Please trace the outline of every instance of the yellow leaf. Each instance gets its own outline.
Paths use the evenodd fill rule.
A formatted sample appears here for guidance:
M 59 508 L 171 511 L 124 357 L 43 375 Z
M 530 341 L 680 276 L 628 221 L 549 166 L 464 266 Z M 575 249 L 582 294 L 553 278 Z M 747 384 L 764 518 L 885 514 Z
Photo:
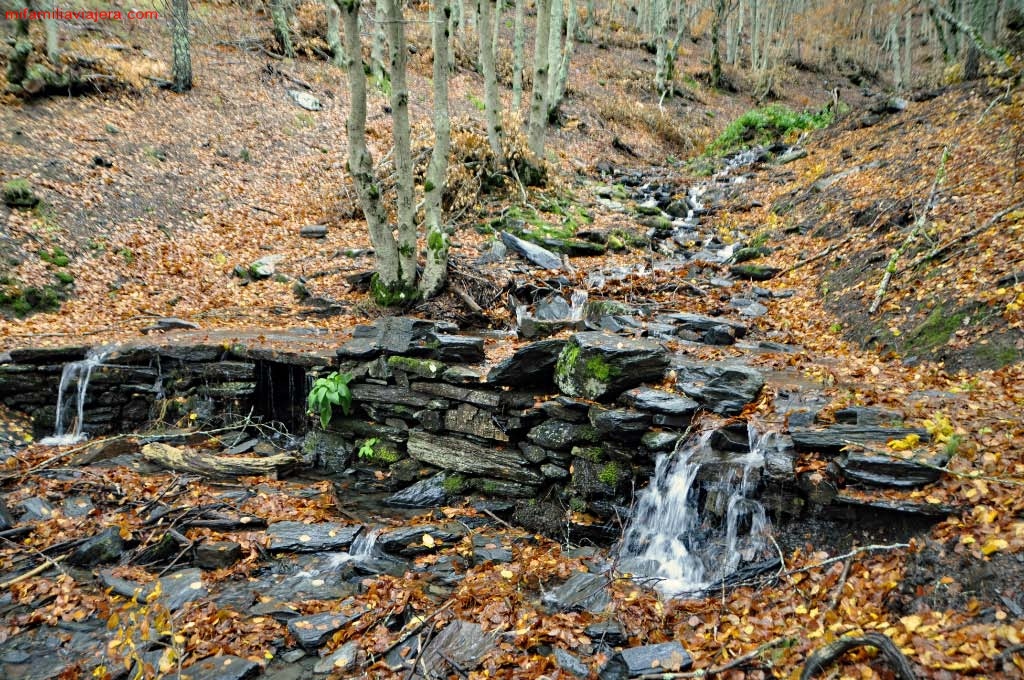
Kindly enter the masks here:
M 905 451 L 910 449 L 917 445 L 920 440 L 920 436 L 912 433 L 908 435 L 905 438 L 888 442 L 887 446 L 893 450 L 898 451 Z
M 900 618 L 900 621 L 908 632 L 913 633 L 921 625 L 922 621 L 921 617 L 917 615 L 909 615 Z
M 500 573 L 503 578 L 510 580 L 514 577 L 514 573 L 507 569 L 503 569 Z
M 431 535 L 425 533 L 422 538 L 422 544 L 428 548 L 435 548 L 435 541 Z
M 986 556 L 1007 548 L 1009 544 L 1006 540 L 999 538 L 989 538 L 981 548 L 982 554 Z

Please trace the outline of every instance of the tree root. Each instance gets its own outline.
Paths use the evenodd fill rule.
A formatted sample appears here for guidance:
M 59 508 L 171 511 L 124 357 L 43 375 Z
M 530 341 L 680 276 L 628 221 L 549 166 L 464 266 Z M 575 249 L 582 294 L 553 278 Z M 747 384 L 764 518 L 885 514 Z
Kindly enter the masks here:
M 799 680 L 808 680 L 823 670 L 848 651 L 863 646 L 871 646 L 877 648 L 882 658 L 891 666 L 899 680 L 913 680 L 917 677 L 909 660 L 886 635 L 876 632 L 870 632 L 860 636 L 843 637 L 817 650 L 807 659 Z

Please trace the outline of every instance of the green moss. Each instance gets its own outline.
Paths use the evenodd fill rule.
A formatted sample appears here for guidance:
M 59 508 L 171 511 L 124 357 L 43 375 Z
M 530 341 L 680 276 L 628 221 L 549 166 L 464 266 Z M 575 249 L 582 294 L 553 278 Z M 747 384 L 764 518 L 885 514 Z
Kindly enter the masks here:
M 589 447 L 573 447 L 571 453 L 574 457 L 578 457 L 589 461 L 595 464 L 598 464 L 602 462 L 604 455 L 602 448 L 598 446 L 593 446 Z
M 468 486 L 467 480 L 461 475 L 455 474 L 445 478 L 442 483 L 442 487 L 445 492 L 450 495 L 457 495 L 463 493 Z
M 1014 363 L 1024 358 L 1024 354 L 1018 350 L 1011 344 L 990 343 L 988 344 L 975 346 L 973 351 L 974 355 L 986 365 L 997 369 Z
M 945 344 L 951 336 L 960 326 L 964 317 L 963 313 L 947 314 L 941 305 L 933 310 L 925 321 L 908 335 L 905 348 L 907 353 L 913 353 L 930 352 Z
M 445 239 L 443 234 L 438 231 L 431 231 L 428 236 L 427 241 L 428 248 L 432 251 L 439 251 L 443 249 L 445 244 Z
M 609 250 L 618 251 L 625 250 L 626 246 L 624 242 L 618 236 L 613 233 L 609 235 L 607 242 L 607 246 Z
M 493 481 L 485 481 L 481 487 L 481 491 L 487 494 L 493 495 L 499 491 L 499 485 Z
M 64 292 L 56 286 L 48 285 L 40 287 L 33 286 L 22 288 L 13 281 L 0 288 L 0 308 L 19 317 L 35 312 L 55 311 L 59 308 L 65 296 Z
M 613 487 L 617 486 L 621 478 L 622 471 L 617 463 L 612 461 L 604 465 L 600 470 L 598 474 L 598 479 L 603 483 Z
M 826 110 L 815 112 L 796 112 L 782 105 L 774 104 L 769 106 L 748 111 L 732 122 L 720 136 L 707 147 L 705 155 L 724 155 L 740 149 L 766 144 L 783 138 L 792 132 L 826 127 L 832 122 L 833 112 Z
M 424 377 L 435 378 L 439 376 L 446 368 L 445 364 L 438 361 L 420 359 L 396 355 L 388 357 L 387 362 L 389 367 Z
M 594 356 L 587 360 L 584 367 L 585 371 L 584 376 L 602 382 L 606 382 L 610 379 L 618 376 L 620 372 L 618 368 L 611 366 L 600 356 Z
M 57 271 L 59 272 L 55 272 L 55 276 L 62 284 L 69 285 L 74 282 L 74 276 L 66 272 L 62 271 Z
M 17 178 L 7 182 L 3 185 L 2 194 L 4 203 L 10 207 L 15 208 L 31 208 L 39 203 L 39 198 L 35 195 L 29 182 L 22 178 Z
M 58 246 L 56 246 L 49 252 L 42 248 L 38 253 L 40 259 L 53 265 L 59 267 L 64 267 L 68 265 L 70 260 L 67 254 Z
M 641 215 L 646 216 L 661 216 L 661 209 L 655 206 L 636 205 L 636 212 Z
M 587 509 L 587 504 L 583 499 L 576 496 L 572 496 L 569 501 L 569 507 L 571 511 L 581 513 L 585 512 Z
M 556 378 L 567 378 L 573 371 L 575 366 L 579 359 L 580 351 L 580 347 L 573 342 L 568 343 L 560 354 L 556 363 L 555 372 Z
M 372 443 L 372 438 L 360 446 L 359 455 L 360 458 L 374 464 L 382 466 L 390 465 L 395 463 L 402 459 L 402 454 L 393 446 L 385 442 L 378 440 Z
M 378 305 L 385 307 L 403 307 L 408 306 L 420 299 L 420 292 L 414 287 L 398 282 L 389 285 L 382 283 L 378 274 L 374 274 L 371 280 L 370 289 L 372 297 Z

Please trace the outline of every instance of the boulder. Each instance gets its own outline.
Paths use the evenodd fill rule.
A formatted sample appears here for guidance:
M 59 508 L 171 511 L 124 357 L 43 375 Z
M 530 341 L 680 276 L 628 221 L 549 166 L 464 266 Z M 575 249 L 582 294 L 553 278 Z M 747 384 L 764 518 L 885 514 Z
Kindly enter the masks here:
M 491 369 L 487 377 L 487 382 L 496 385 L 513 385 L 517 386 L 536 385 L 550 385 L 554 368 L 561 352 L 567 343 L 563 340 L 555 339 L 535 342 L 520 348 L 511 357 L 500 362 Z
M 596 443 L 599 439 L 599 433 L 592 425 L 573 423 L 560 420 L 548 420 L 533 428 L 527 433 L 527 440 L 545 449 L 563 451 L 571 449 L 573 445 Z
M 646 339 L 631 339 L 601 332 L 592 331 L 574 334 L 562 351 L 555 367 L 555 381 L 560 391 L 570 396 L 581 397 L 597 401 L 611 399 L 625 390 L 647 381 L 660 381 L 669 362 L 667 350 L 659 343 Z
M 385 500 L 385 504 L 398 507 L 421 508 L 444 506 L 448 498 L 448 493 L 445 489 L 444 483 L 447 478 L 446 473 L 439 473 L 429 478 L 424 479 L 391 496 Z
M 642 411 L 625 408 L 606 408 L 595 406 L 589 410 L 589 420 L 599 433 L 625 441 L 638 441 L 651 425 L 651 415 Z
M 558 270 L 562 268 L 561 259 L 554 253 L 538 245 L 517 237 L 507 232 L 501 232 L 500 237 L 504 244 L 533 264 L 548 270 Z

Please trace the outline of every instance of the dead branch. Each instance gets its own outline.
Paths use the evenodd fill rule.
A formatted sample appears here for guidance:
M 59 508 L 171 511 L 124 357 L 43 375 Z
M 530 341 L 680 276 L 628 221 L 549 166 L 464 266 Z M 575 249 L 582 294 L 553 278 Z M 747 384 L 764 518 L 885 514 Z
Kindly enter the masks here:
M 1020 201 L 995 214 L 980 226 L 937 247 L 913 261 L 907 268 L 914 269 L 922 264 L 945 255 L 956 246 L 966 242 L 994 226 L 1007 215 L 1024 207 L 1024 201 Z
M 826 559 L 822 561 L 796 569 L 791 570 L 784 573 L 785 576 L 789 576 L 819 568 L 854 557 L 860 554 L 869 552 L 888 551 L 908 548 L 911 546 L 905 542 L 885 545 L 874 545 L 862 546 L 842 555 Z
M 226 477 L 274 474 L 281 468 L 290 466 L 297 462 L 295 458 L 286 454 L 277 454 L 265 457 L 229 457 L 183 449 L 160 443 L 152 443 L 142 447 L 142 454 L 144 458 L 165 468 L 181 472 L 217 477 Z
M 13 585 L 44 572 L 52 567 L 59 567 L 59 563 L 66 559 L 68 555 L 63 555 L 54 559 L 46 558 L 46 560 L 36 567 L 24 573 L 0 583 L 0 589 L 6 589 Z
M 889 663 L 900 680 L 913 680 L 917 677 L 909 660 L 896 646 L 888 636 L 877 632 L 870 632 L 858 637 L 843 637 L 816 650 L 808 659 L 800 676 L 800 680 L 809 680 L 848 651 L 863 646 L 875 647 L 879 652 L 882 658 Z

